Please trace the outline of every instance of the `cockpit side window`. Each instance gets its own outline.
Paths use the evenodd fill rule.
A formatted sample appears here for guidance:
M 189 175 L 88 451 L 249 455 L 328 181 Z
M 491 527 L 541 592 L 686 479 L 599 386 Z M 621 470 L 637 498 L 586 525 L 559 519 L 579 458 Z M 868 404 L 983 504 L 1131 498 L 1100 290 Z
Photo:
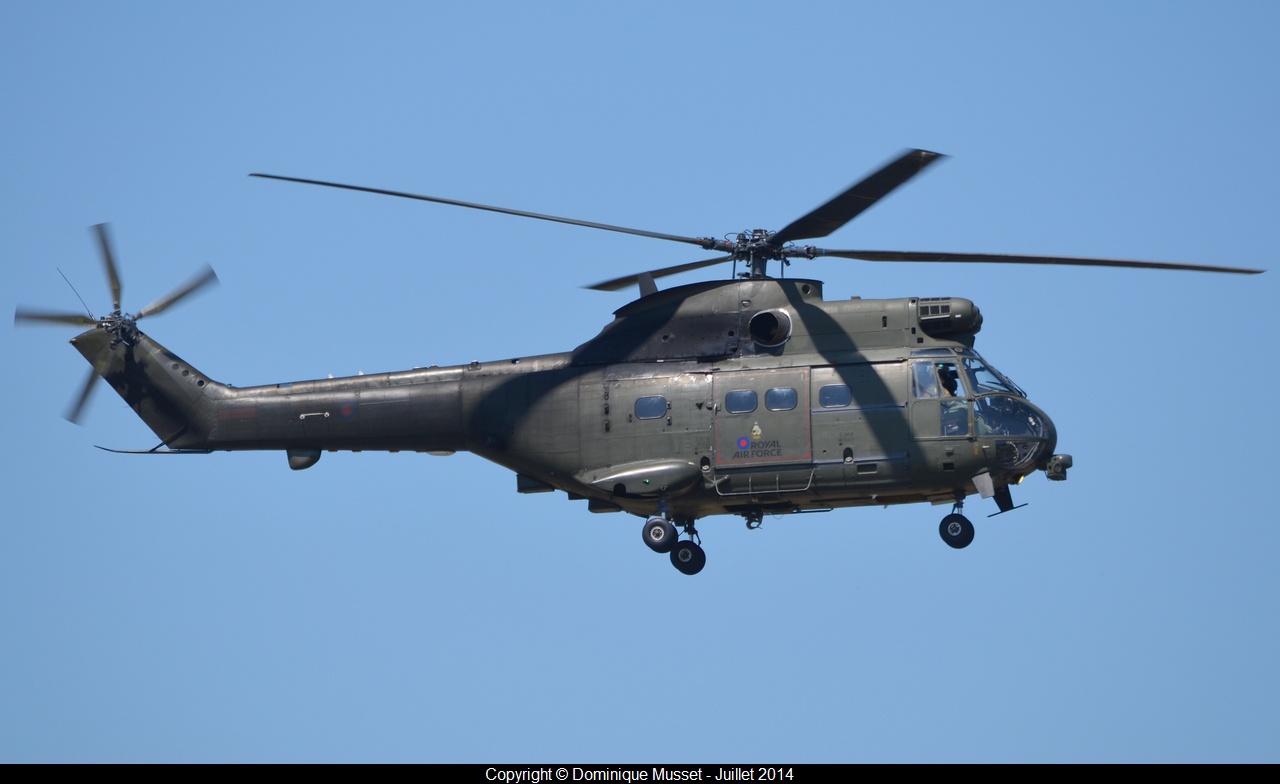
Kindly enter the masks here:
M 913 366 L 913 395 L 917 398 L 935 398 L 940 396 L 940 388 L 933 363 L 927 362 L 915 362 Z
M 954 362 L 914 362 L 913 367 L 913 395 L 918 398 L 963 397 L 965 393 L 959 382 L 959 376 Z

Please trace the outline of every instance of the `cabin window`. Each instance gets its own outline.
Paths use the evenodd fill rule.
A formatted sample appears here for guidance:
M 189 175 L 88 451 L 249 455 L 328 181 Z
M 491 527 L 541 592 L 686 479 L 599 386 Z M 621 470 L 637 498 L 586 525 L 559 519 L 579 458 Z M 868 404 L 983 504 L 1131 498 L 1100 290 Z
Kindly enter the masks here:
M 635 415 L 637 419 L 655 419 L 666 415 L 667 409 L 667 401 L 665 397 L 661 396 L 645 396 L 637 399 L 635 403 Z
M 836 408 L 848 406 L 852 401 L 852 394 L 849 385 L 839 384 L 823 386 L 819 391 L 819 403 L 822 408 Z
M 776 388 L 766 391 L 765 404 L 767 409 L 773 411 L 786 411 L 796 409 L 798 398 L 797 390 L 793 388 Z
M 725 410 L 729 413 L 733 414 L 742 413 L 748 413 L 756 410 L 758 403 L 757 393 L 752 390 L 736 390 L 728 392 L 725 396 Z

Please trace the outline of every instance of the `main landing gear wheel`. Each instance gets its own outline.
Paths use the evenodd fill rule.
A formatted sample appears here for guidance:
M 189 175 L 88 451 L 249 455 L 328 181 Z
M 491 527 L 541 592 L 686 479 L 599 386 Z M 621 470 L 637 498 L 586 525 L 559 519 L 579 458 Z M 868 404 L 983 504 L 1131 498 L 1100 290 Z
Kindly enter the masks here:
M 648 520 L 643 527 L 643 538 L 646 545 L 652 550 L 658 553 L 670 553 L 676 545 L 678 534 L 674 524 L 662 518 L 656 517 Z
M 684 541 L 677 543 L 670 553 L 670 558 L 673 565 L 680 572 L 687 575 L 695 575 L 702 570 L 706 562 L 706 556 L 704 550 L 696 543 L 692 541 Z
M 975 531 L 971 522 L 961 514 L 953 513 L 944 517 L 940 524 L 939 531 L 941 537 L 951 548 L 960 549 L 967 547 L 973 540 Z

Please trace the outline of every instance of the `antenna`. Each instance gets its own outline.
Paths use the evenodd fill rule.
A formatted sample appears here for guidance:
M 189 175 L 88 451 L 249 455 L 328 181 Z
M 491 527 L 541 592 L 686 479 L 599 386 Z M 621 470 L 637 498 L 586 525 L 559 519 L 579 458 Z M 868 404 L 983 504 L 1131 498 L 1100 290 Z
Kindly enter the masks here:
M 88 307 L 87 304 L 78 293 L 67 277 L 61 270 L 60 268 L 56 268 L 59 273 L 81 302 L 90 318 L 96 318 Z

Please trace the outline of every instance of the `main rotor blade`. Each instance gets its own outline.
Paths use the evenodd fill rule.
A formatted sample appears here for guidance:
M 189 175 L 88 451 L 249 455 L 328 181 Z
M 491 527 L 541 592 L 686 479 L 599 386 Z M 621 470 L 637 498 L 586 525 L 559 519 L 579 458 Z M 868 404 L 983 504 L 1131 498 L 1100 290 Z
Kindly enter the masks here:
M 91 395 L 95 386 L 95 382 L 98 378 L 97 367 L 91 369 L 75 401 L 64 414 L 64 418 L 74 424 L 79 424 L 79 420 L 86 404 Z
M 828 256 L 876 262 L 937 262 L 1029 264 L 1176 270 L 1242 274 L 1260 274 L 1266 270 L 1222 266 L 1098 258 L 995 254 L 851 250 L 830 250 L 806 247 L 800 255 Z
M 135 318 L 139 319 L 145 316 L 157 314 L 175 304 L 184 298 L 209 285 L 218 283 L 218 279 L 212 267 L 206 264 L 203 270 L 185 284 L 168 295 L 142 309 Z
M 702 268 L 733 259 L 732 255 L 718 257 L 664 268 L 644 273 L 638 273 L 605 281 L 586 287 L 593 290 L 608 291 L 615 291 L 638 283 L 641 275 L 646 274 L 656 279 L 670 275 Z
M 713 247 L 710 240 L 661 233 L 512 209 L 418 194 L 322 181 L 258 173 L 254 173 L 249 176 L 316 185 L 406 198 L 488 211 L 621 233 L 697 245 L 709 249 Z
M 113 307 L 115 312 L 119 312 L 122 292 L 122 286 L 111 247 L 108 229 L 108 224 L 98 224 L 93 227 L 99 242 L 113 299 Z
M 95 326 L 98 322 L 94 319 L 83 314 L 79 314 L 60 312 L 30 310 L 19 307 L 15 312 L 14 325 L 25 323 L 44 323 L 67 324 L 78 326 Z
M 937 153 L 918 149 L 907 151 L 899 157 L 829 201 L 775 233 L 769 240 L 770 245 L 778 247 L 795 240 L 824 237 L 829 235 L 923 170 L 926 166 L 946 156 Z

